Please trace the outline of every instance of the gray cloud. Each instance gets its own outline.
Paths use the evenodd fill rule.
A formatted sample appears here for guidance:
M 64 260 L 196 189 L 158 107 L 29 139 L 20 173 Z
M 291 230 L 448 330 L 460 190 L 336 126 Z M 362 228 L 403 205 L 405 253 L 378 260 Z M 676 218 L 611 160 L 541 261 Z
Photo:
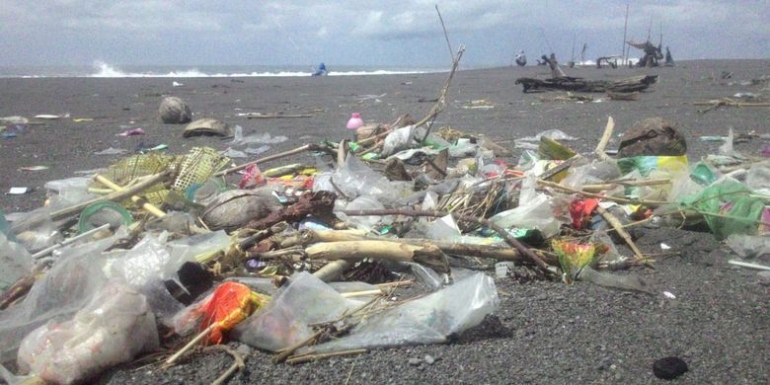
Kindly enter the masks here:
M 621 53 L 626 2 L 614 0 L 541 1 L 537 2 L 513 0 L 437 1 L 409 0 L 387 2 L 350 0 L 323 2 L 305 0 L 261 1 L 232 0 L 227 2 L 114 0 L 109 2 L 89 0 L 4 0 L 0 12 L 0 65 L 71 64 L 89 64 L 97 59 L 119 64 L 306 64 L 318 62 L 360 65 L 396 64 L 401 65 L 446 65 L 448 60 L 442 29 L 434 6 L 438 4 L 453 45 L 466 44 L 467 50 L 463 63 L 470 66 L 507 65 L 515 52 L 522 48 L 531 56 L 552 52 L 565 59 L 571 55 L 574 40 L 578 52 L 583 43 L 588 43 L 588 58 Z M 683 0 L 657 1 L 641 0 L 630 3 L 627 39 L 659 41 L 662 32 L 664 45 L 670 46 L 677 59 L 718 58 L 769 58 L 770 10 L 766 0 L 749 0 L 730 2 L 711 0 Z

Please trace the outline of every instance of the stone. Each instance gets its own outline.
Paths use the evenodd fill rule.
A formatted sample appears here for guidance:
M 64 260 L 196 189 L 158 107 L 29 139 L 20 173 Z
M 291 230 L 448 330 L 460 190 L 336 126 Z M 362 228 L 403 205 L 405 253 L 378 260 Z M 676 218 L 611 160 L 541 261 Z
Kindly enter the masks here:
M 671 380 L 676 378 L 688 371 L 688 365 L 681 359 L 674 356 L 662 358 L 654 362 L 653 367 L 653 372 L 656 377 L 666 380 Z

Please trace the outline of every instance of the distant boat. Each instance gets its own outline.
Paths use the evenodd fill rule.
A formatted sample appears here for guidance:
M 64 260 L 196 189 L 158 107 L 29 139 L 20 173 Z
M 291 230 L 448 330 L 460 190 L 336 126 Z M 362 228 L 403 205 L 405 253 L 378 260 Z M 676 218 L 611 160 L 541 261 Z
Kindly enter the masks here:
M 525 55 L 523 50 L 522 49 L 515 57 L 515 63 L 519 66 L 526 66 L 527 62 L 526 55 Z

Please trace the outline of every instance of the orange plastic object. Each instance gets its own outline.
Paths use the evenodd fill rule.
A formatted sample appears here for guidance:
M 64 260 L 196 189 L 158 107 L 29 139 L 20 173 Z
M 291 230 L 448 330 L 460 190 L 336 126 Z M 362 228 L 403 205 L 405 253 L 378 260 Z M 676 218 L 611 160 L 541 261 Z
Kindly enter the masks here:
M 223 340 L 223 334 L 233 328 L 252 314 L 257 309 L 267 301 L 267 297 L 253 292 L 248 286 L 235 282 L 225 282 L 216 289 L 207 302 L 201 305 L 201 310 L 205 314 L 201 326 L 202 331 L 214 324 L 217 324 L 213 328 L 209 337 L 209 342 L 213 344 L 220 344 Z

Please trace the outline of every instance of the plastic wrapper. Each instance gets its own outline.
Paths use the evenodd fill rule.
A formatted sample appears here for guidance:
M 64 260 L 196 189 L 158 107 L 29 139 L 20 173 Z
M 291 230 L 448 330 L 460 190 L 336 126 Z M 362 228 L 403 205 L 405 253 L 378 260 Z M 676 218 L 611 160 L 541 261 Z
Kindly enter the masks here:
M 37 329 L 24 338 L 19 349 L 18 358 L 19 368 L 23 371 L 37 374 L 45 381 L 67 384 L 89 378 L 114 365 L 132 360 L 137 353 L 155 350 L 160 346 L 155 319 L 144 295 L 121 284 L 111 283 L 106 286 L 93 297 L 88 305 L 76 313 L 72 320 L 61 322 L 51 322 Z
M 726 245 L 736 254 L 742 258 L 755 258 L 766 254 L 770 254 L 770 235 L 760 236 L 756 236 L 741 234 L 732 234 L 726 238 Z
M 521 228 L 538 229 L 545 238 L 550 238 L 559 232 L 560 223 L 554 216 L 550 203 L 549 197 L 544 194 L 536 192 L 529 181 L 532 178 L 526 178 L 520 193 L 519 206 L 513 209 L 500 212 L 489 218 L 493 223 L 504 228 L 517 227 Z
M 449 335 L 461 332 L 480 323 L 485 317 L 497 308 L 499 302 L 493 279 L 481 273 L 476 273 L 429 295 L 369 316 L 352 328 L 349 334 L 329 342 L 312 347 L 313 351 L 324 352 L 369 347 L 437 343 L 446 342 Z M 347 300 L 328 285 L 307 273 L 300 273 L 292 279 L 290 285 L 280 291 L 263 311 L 257 313 L 233 330 L 239 341 L 270 351 L 276 351 L 307 339 L 314 332 L 308 325 L 332 321 L 359 305 L 354 302 Z
M 63 237 L 57 229 L 57 225 L 51 220 L 50 215 L 52 211 L 52 207 L 49 206 L 36 209 L 23 214 L 22 216 L 11 223 L 11 229 L 17 241 L 23 245 L 31 253 L 42 250 L 62 241 Z
M 48 201 L 49 205 L 55 206 L 61 208 L 83 202 L 96 197 L 98 197 L 87 190 L 93 178 L 79 177 L 65 179 L 61 180 L 48 181 L 44 186 L 47 190 Z
M 770 195 L 770 162 L 767 161 L 753 164 L 749 169 L 746 176 L 746 185 L 755 192 L 767 195 Z
M 389 224 L 392 220 L 392 216 L 348 216 L 341 212 L 341 210 L 380 210 L 385 208 L 383 204 L 375 197 L 367 195 L 363 195 L 358 197 L 346 204 L 341 200 L 335 200 L 335 215 L 349 224 L 359 229 L 370 231 L 381 221 Z

